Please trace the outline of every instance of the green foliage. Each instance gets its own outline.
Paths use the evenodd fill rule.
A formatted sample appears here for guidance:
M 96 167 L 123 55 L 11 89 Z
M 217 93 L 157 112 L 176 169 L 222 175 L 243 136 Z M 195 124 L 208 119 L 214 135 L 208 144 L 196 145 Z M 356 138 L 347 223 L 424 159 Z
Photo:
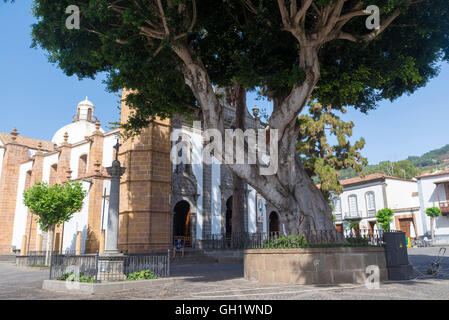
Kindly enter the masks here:
M 368 165 L 361 170 L 361 173 L 363 175 L 378 173 L 386 175 L 403 179 L 411 179 L 416 176 L 420 174 L 420 170 L 415 167 L 410 161 L 406 160 L 395 162 L 385 161 L 381 162 L 377 165 Z M 346 170 L 344 169 L 339 171 L 340 177 L 342 179 L 346 179 L 356 177 L 360 174 L 351 168 Z
M 197 17 L 195 26 L 187 32 L 185 21 L 189 21 L 192 10 L 187 10 L 182 15 L 174 8 L 166 8 L 167 25 L 171 31 L 170 36 L 163 39 L 147 37 L 142 33 L 142 28 L 159 28 L 161 24 L 159 11 L 153 2 L 121 1 L 119 11 L 111 9 L 112 0 L 80 0 L 76 3 L 81 9 L 81 30 L 68 30 L 65 26 L 65 8 L 73 2 L 69 0 L 35 0 L 33 11 L 37 19 L 32 32 L 34 44 L 47 51 L 50 61 L 56 63 L 67 75 L 76 75 L 81 78 L 93 77 L 100 72 L 108 72 L 108 88 L 113 92 L 125 87 L 135 92 L 127 100 L 134 112 L 125 129 L 132 134 L 144 127 L 156 116 L 167 117 L 174 113 L 188 113 L 199 106 L 195 98 L 184 82 L 182 64 L 172 50 L 179 43 L 186 44 L 196 58 L 201 59 L 213 84 L 225 85 L 236 79 L 247 88 L 261 87 L 269 98 L 283 98 L 304 79 L 303 72 L 298 66 L 300 50 L 296 39 L 283 29 L 277 1 L 268 0 L 252 1 L 259 14 L 253 14 L 241 0 L 204 0 L 197 3 Z M 326 43 L 320 50 L 321 77 L 311 98 L 335 109 L 350 105 L 365 112 L 374 108 L 381 99 L 393 100 L 404 94 L 411 94 L 428 83 L 439 72 L 438 61 L 449 60 L 449 5 L 447 0 L 423 1 L 405 9 L 406 0 L 382 0 L 375 3 L 380 7 L 383 19 L 397 8 L 403 8 L 400 17 L 374 40 L 366 43 L 337 40 Z M 354 34 L 366 34 L 365 22 L 366 16 L 352 19 L 343 30 Z M 311 8 L 305 28 L 311 32 L 316 26 L 313 20 L 315 8 Z M 332 0 L 313 1 L 319 9 L 329 5 Z M 347 1 L 343 13 L 353 7 L 355 1 Z M 190 8 L 192 1 L 180 0 L 184 4 Z M 362 1 L 364 8 L 373 1 Z
M 317 177 L 316 182 L 321 184 L 321 191 L 329 200 L 331 192 L 335 194 L 340 194 L 343 190 L 342 186 L 338 183 L 339 177 L 338 170 L 351 168 L 360 173 L 368 161 L 361 155 L 360 151 L 364 146 L 365 142 L 363 138 L 351 144 L 349 139 L 352 135 L 352 129 L 355 125 L 351 122 L 345 122 L 338 117 L 330 108 L 324 108 L 320 103 L 312 103 L 309 108 L 309 115 L 301 115 L 299 119 L 300 133 L 298 138 L 297 149 L 305 168 L 306 172 L 312 177 Z M 338 144 L 331 146 L 328 142 L 328 136 L 335 136 Z M 346 111 L 342 109 L 343 114 Z M 325 130 L 329 130 L 328 134 Z
M 359 228 L 360 221 L 353 220 L 355 221 L 349 221 L 348 223 L 348 227 L 351 229 L 358 230 Z
M 36 215 L 36 220 L 40 226 L 41 230 L 46 231 L 50 230 L 53 227 L 70 220 L 73 214 L 81 210 L 86 193 L 79 182 L 67 183 L 63 185 L 57 184 L 50 186 L 47 183 L 39 182 L 32 187 L 24 191 L 23 195 L 24 199 L 24 203 L 32 213 Z
M 304 236 L 300 235 L 290 235 L 288 236 L 275 237 L 268 239 L 266 244 L 256 247 L 259 249 L 277 249 L 300 248 L 314 248 L 337 247 L 359 247 L 370 246 L 369 239 L 358 236 L 346 239 L 346 241 L 337 242 L 321 243 L 307 243 Z
M 33 264 L 28 267 L 42 268 L 46 268 L 49 267 L 44 264 Z
M 287 236 L 283 236 L 275 238 L 270 238 L 268 242 L 265 244 L 264 248 L 301 248 L 306 246 L 305 238 L 303 236 L 299 235 L 291 235 Z
M 76 280 L 76 276 L 74 272 L 69 272 L 71 273 L 65 273 L 61 276 L 57 278 L 57 280 L 66 281 L 74 281 Z M 95 283 L 95 280 L 93 276 L 86 276 L 82 273 L 80 273 L 79 276 L 79 282 L 91 283 Z
M 441 209 L 438 207 L 430 207 L 425 209 L 427 210 L 425 211 L 427 216 L 432 217 L 432 218 L 437 217 L 442 215 Z
M 150 270 L 141 270 L 143 271 L 138 271 L 127 275 L 127 281 L 138 280 L 143 280 L 156 279 L 158 278 L 156 274 L 155 274 Z
M 392 217 L 394 216 L 395 212 L 392 210 L 388 208 L 386 208 L 379 210 L 376 215 L 377 223 L 381 226 L 384 231 L 389 232 L 390 230 L 390 224 L 393 220 Z
M 415 156 L 411 156 L 407 158 L 414 166 L 419 167 L 425 167 L 438 165 L 443 163 L 444 161 L 443 160 L 449 159 L 449 144 L 438 149 L 432 150 L 426 153 L 419 157 Z

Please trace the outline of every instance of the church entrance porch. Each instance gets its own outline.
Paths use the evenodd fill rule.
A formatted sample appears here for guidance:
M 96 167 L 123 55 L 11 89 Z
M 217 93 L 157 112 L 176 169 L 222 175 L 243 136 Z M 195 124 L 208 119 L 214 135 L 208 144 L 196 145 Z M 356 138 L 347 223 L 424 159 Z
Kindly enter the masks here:
M 177 238 L 181 238 L 184 242 L 185 247 L 192 247 L 191 228 L 191 210 L 190 206 L 188 202 L 184 200 L 177 202 L 174 208 L 173 225 L 173 245 Z

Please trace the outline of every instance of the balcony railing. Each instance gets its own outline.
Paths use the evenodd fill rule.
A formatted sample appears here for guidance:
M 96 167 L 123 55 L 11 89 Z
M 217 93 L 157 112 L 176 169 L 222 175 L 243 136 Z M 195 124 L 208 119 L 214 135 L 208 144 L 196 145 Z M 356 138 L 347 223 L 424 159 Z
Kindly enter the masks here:
M 335 220 L 337 221 L 341 221 L 342 219 L 342 214 L 341 213 L 339 214 L 334 214 L 335 216 Z
M 367 216 L 370 217 L 376 217 L 376 211 L 374 210 L 368 210 L 367 212 Z
M 362 217 L 362 211 L 358 211 L 358 212 L 353 211 L 351 212 L 345 212 L 344 217 L 346 219 L 361 219 Z

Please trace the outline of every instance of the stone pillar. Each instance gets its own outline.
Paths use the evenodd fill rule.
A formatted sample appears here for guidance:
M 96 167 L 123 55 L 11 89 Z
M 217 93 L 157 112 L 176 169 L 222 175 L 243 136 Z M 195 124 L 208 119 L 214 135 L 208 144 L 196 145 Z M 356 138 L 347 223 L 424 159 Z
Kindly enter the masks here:
M 81 253 L 81 245 L 82 235 L 81 231 L 77 231 L 76 240 L 76 255 L 80 255 Z
M 104 254 L 105 248 L 105 230 L 101 230 L 100 242 L 99 247 L 99 252 L 100 254 Z
M 37 251 L 41 252 L 42 250 L 42 246 L 43 238 L 42 234 L 38 234 L 37 237 L 36 251 Z
M 25 235 L 24 234 L 22 238 L 21 249 L 20 254 L 22 255 L 26 255 L 27 253 L 27 236 Z
M 117 151 L 116 154 L 116 158 L 113 162 L 111 167 L 106 168 L 108 173 L 111 177 L 111 183 L 109 205 L 107 229 L 108 230 L 107 235 L 105 246 L 105 254 L 118 254 L 118 234 L 119 220 L 120 186 L 120 177 L 125 173 L 125 168 L 121 167 L 120 163 L 118 160 L 118 156 L 119 142 L 115 147 Z

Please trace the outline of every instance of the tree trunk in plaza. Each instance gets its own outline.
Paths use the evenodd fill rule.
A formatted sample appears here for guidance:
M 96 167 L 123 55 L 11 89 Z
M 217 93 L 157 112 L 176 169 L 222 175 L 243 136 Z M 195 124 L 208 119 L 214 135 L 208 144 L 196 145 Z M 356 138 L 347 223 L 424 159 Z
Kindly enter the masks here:
M 233 186 L 232 209 L 232 233 L 233 243 L 239 240 L 244 232 L 244 212 L 245 190 L 245 185 L 243 180 L 233 172 Z M 238 84 L 232 88 L 233 95 L 232 100 L 235 107 L 235 129 L 240 129 L 245 130 L 246 98 L 246 89 L 242 85 Z
M 55 226 L 52 226 L 48 229 L 47 234 L 47 241 L 46 250 L 45 265 L 48 266 L 51 264 L 51 255 L 53 250 L 54 234 Z

